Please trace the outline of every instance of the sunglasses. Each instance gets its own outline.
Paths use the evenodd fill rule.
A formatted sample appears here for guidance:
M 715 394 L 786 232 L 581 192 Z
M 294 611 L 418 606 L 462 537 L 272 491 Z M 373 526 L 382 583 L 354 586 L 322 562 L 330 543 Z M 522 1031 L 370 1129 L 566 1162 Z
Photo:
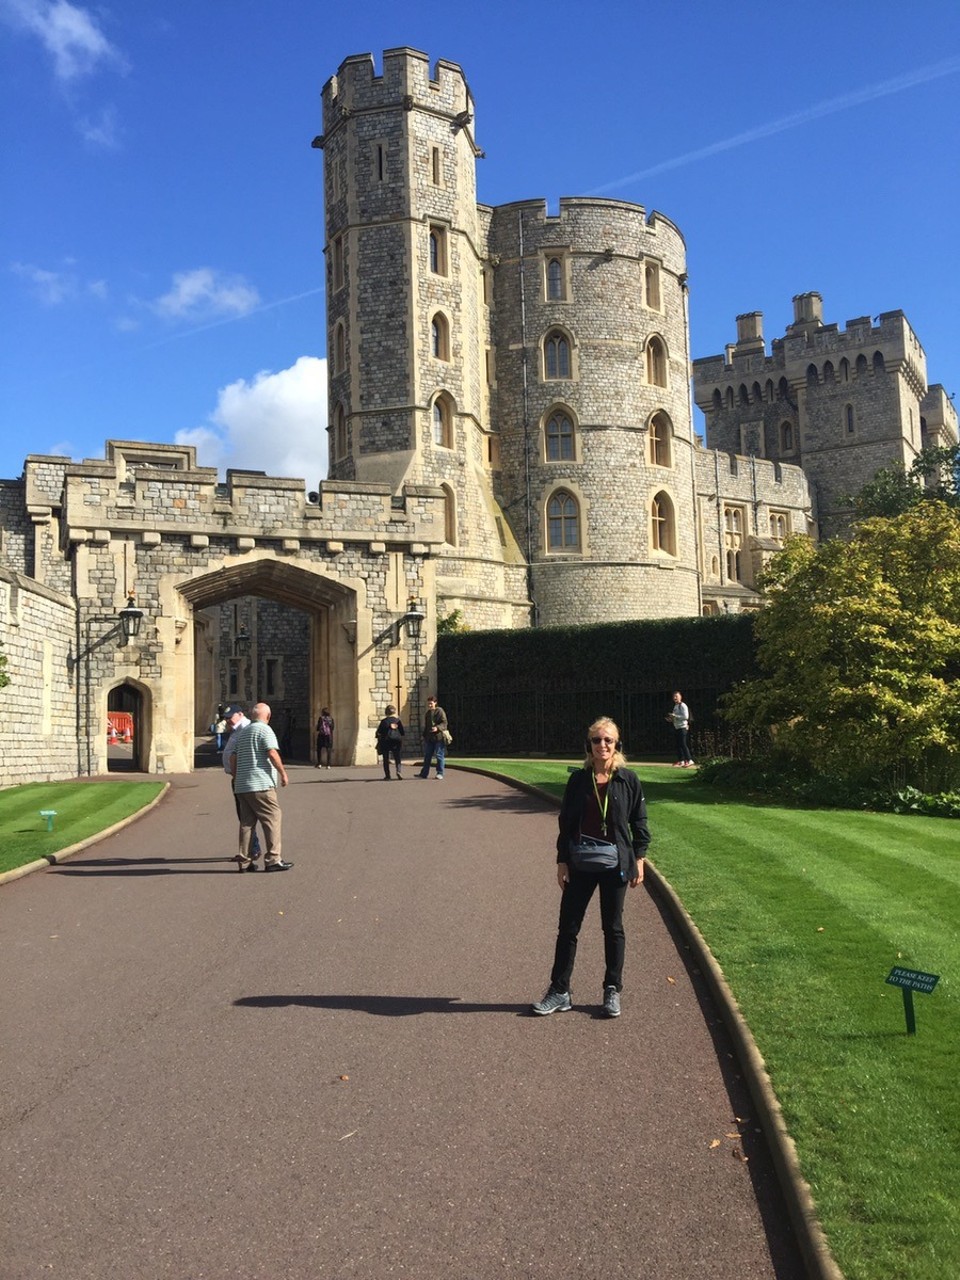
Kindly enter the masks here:
M 596 736 L 591 738 L 590 740 L 593 745 L 605 744 L 603 745 L 615 745 L 615 740 L 611 738 L 607 737 Z

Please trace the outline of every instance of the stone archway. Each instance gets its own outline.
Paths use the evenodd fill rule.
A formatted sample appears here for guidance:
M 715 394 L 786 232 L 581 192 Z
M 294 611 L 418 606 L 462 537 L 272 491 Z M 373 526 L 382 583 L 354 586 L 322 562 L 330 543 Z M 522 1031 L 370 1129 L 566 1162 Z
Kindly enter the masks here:
M 184 739 L 181 750 L 185 753 L 195 724 L 210 717 L 206 704 L 266 701 L 274 707 L 274 725 L 289 756 L 311 760 L 314 724 L 323 705 L 331 706 L 337 724 L 336 753 L 341 764 L 366 758 L 366 742 L 361 730 L 367 719 L 359 708 L 360 671 L 371 669 L 375 646 L 363 643 L 367 610 L 363 581 L 347 584 L 326 574 L 322 566 L 282 560 L 270 555 L 249 555 L 175 584 L 177 634 L 164 679 L 176 689 L 175 705 L 187 713 L 176 726 L 168 726 L 175 736 Z M 276 668 L 289 658 L 290 630 L 285 641 L 275 633 L 286 614 L 304 620 L 304 666 L 292 697 L 278 697 L 271 684 Z M 263 611 L 250 607 L 250 601 L 276 606 L 269 614 L 273 633 L 266 638 L 257 622 Z
M 150 710 L 152 701 L 149 690 L 138 681 L 128 678 L 107 690 L 105 721 L 116 730 L 108 735 L 106 768 L 108 772 L 145 771 L 144 761 L 149 758 Z

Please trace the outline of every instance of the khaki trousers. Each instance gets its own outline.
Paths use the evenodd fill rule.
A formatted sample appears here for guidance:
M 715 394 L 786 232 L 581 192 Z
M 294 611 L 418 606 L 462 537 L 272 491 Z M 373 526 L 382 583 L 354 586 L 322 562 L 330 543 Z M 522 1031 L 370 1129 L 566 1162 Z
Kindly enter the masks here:
M 239 838 L 239 858 L 242 864 L 248 864 L 252 859 L 250 849 L 256 825 L 260 822 L 264 838 L 266 863 L 281 861 L 281 811 L 275 787 L 264 791 L 235 792 L 240 819 Z

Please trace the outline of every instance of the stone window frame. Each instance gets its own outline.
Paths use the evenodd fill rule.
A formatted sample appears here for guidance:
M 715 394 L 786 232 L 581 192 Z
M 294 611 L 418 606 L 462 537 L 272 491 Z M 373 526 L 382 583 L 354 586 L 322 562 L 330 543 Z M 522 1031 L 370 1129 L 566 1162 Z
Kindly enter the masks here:
M 572 335 L 568 329 L 561 325 L 553 325 L 543 333 L 540 342 L 540 358 L 541 380 L 545 382 L 556 381 L 567 382 L 579 380 L 578 351 Z M 552 344 L 557 344 L 556 365 L 557 372 L 550 372 L 551 359 L 550 350 Z M 564 344 L 566 352 L 566 372 L 561 372 L 563 348 L 560 344 Z
M 346 279 L 345 258 L 345 246 L 343 233 L 333 237 L 331 244 L 331 279 L 333 293 L 345 288 Z
M 440 146 L 436 144 L 432 144 L 430 150 L 430 185 L 441 189 L 445 186 L 444 177 L 444 171 L 442 150 Z
M 773 540 L 782 544 L 790 530 L 790 521 L 789 512 L 779 509 L 771 508 L 768 513 L 769 529 L 769 535 Z
M 454 449 L 454 425 L 455 403 L 450 393 L 445 390 L 440 390 L 432 397 L 430 405 L 430 418 L 431 440 L 436 447 Z
M 644 378 L 647 385 L 657 387 L 663 390 L 670 390 L 669 364 L 670 360 L 669 349 L 665 339 L 661 333 L 651 333 L 647 338 L 644 344 Z
M 796 451 L 796 427 L 790 420 L 782 420 L 780 427 L 780 450 L 783 455 L 793 455 Z
M 550 466 L 567 463 L 579 463 L 582 459 L 580 445 L 580 432 L 576 416 L 568 404 L 558 402 L 551 405 L 543 415 L 540 426 L 541 446 L 541 454 L 543 462 Z M 551 436 L 550 425 L 557 419 L 562 419 L 569 423 L 569 433 L 558 431 Z M 551 443 L 554 438 L 559 442 L 560 450 L 557 456 L 551 456 Z M 566 456 L 563 452 L 563 443 L 564 439 L 569 439 L 570 451 Z
M 274 699 L 278 702 L 283 701 L 285 696 L 284 687 L 283 655 L 278 653 L 268 653 L 261 654 L 263 665 L 263 685 L 265 696 Z
M 651 465 L 667 469 L 674 469 L 673 449 L 674 429 L 669 413 L 664 408 L 659 408 L 650 415 L 647 423 L 648 445 L 648 460 Z M 661 436 L 658 430 L 658 425 L 666 428 Z M 662 423 L 658 424 L 658 419 L 662 419 Z
M 677 503 L 667 488 L 661 486 L 651 497 L 649 505 L 649 536 L 651 553 L 676 559 L 678 552 L 677 513 Z
M 848 438 L 852 436 L 856 435 L 856 415 L 854 406 L 851 401 L 844 404 L 842 419 L 842 429 L 844 438 Z
M 726 581 L 741 582 L 742 554 L 748 527 L 746 507 L 739 503 L 725 502 L 723 508 L 723 535 L 725 554 Z
M 337 321 L 334 331 L 334 373 L 339 374 L 346 371 L 346 328 L 343 319 Z
M 570 272 L 570 255 L 568 249 L 548 248 L 541 251 L 541 267 L 543 299 L 547 303 L 566 303 L 572 300 Z
M 346 457 L 348 453 L 348 439 L 346 419 L 346 415 L 343 404 L 339 402 L 335 405 L 332 429 L 333 458 L 338 461 Z
M 447 545 L 454 546 L 458 545 L 457 530 L 457 500 L 453 488 L 447 483 L 441 483 L 440 487 L 444 495 L 444 538 Z
M 432 358 L 448 364 L 451 359 L 451 327 L 449 318 L 442 309 L 438 309 L 432 316 L 430 322 L 430 349 Z
M 545 496 L 542 507 L 544 545 L 545 553 L 552 556 L 579 555 L 584 554 L 583 513 L 584 509 L 582 499 L 571 484 L 564 482 L 551 488 Z M 559 521 L 560 545 L 554 545 L 553 534 L 557 527 Z M 571 527 L 575 534 L 575 543 L 566 541 L 567 533 Z M 563 504 L 556 510 L 555 504 Z
M 430 273 L 445 278 L 449 277 L 449 229 L 441 223 L 436 221 L 430 221 L 428 228 L 428 262 Z
M 371 154 L 371 168 L 372 176 L 374 184 L 381 184 L 389 181 L 389 145 L 387 137 L 375 138 L 370 140 Z
M 645 258 L 643 265 L 643 298 L 646 309 L 662 314 L 663 310 L 662 287 L 662 264 L 658 259 Z

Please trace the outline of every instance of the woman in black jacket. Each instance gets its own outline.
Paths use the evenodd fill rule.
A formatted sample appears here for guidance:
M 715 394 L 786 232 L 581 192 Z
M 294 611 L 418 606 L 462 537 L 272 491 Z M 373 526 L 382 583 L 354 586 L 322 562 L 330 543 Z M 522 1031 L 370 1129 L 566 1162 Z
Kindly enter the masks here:
M 588 728 L 584 768 L 571 773 L 562 802 L 557 843 L 557 878 L 562 894 L 554 963 L 549 987 L 543 998 L 532 1006 L 532 1013 L 542 1015 L 571 1010 L 570 985 L 580 928 L 593 892 L 599 887 L 606 968 L 603 993 L 603 1013 L 608 1017 L 619 1017 L 625 944 L 622 916 L 627 887 L 635 887 L 643 880 L 643 859 L 650 840 L 644 795 L 638 777 L 626 767 L 616 723 L 604 716 Z

